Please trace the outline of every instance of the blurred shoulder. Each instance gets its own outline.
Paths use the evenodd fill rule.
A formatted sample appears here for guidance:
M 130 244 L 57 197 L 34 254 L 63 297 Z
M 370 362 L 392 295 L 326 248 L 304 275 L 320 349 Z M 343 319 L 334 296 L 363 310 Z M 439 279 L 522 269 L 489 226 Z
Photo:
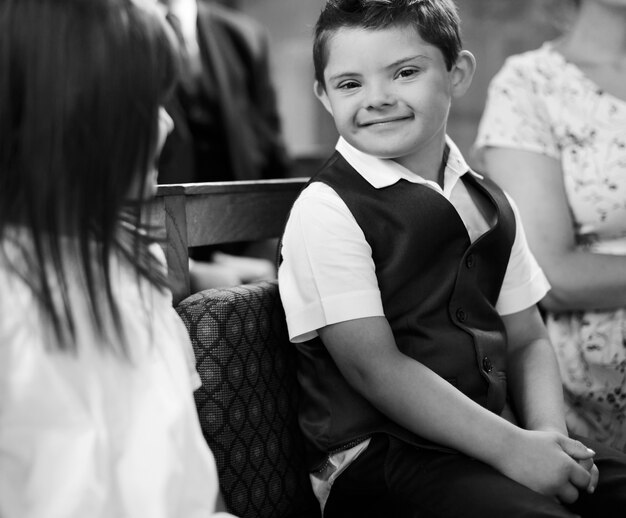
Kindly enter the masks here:
M 507 57 L 503 65 L 494 78 L 494 83 L 499 83 L 513 81 L 521 81 L 544 82 L 551 81 L 556 77 L 563 74 L 565 63 L 563 58 L 554 49 L 551 42 L 545 42 L 541 47 L 516 54 L 511 55 Z

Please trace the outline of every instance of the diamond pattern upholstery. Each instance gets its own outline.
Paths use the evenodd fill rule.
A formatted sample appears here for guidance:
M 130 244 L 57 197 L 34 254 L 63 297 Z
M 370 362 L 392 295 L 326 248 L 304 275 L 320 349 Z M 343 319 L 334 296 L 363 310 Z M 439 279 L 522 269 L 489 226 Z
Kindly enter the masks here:
M 222 492 L 229 512 L 243 518 L 316 518 L 320 516 L 319 506 L 312 492 L 304 464 L 304 441 L 297 423 L 298 386 L 296 376 L 296 350 L 288 340 L 285 320 L 276 282 L 272 281 L 199 292 L 183 300 L 176 308 L 187 327 L 196 353 L 197 369 L 204 385 L 195 392 L 196 403 L 204 435 L 216 458 Z

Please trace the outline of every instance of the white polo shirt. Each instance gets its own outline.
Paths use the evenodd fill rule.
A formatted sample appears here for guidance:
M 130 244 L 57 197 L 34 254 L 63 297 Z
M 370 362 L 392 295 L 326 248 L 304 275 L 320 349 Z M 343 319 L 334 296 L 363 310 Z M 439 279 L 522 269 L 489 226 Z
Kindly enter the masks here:
M 384 315 L 371 249 L 360 227 L 344 202 L 330 186 L 320 182 L 315 182 L 306 188 L 293 206 L 284 234 L 281 253 L 283 260 L 278 273 L 280 293 L 286 314 L 290 340 L 297 343 L 317 337 L 317 329 L 332 324 L 353 319 Z M 450 151 L 444 173 L 443 189 L 435 182 L 422 178 L 392 160 L 376 158 L 357 150 L 340 137 L 336 149 L 361 176 L 377 189 L 393 185 L 401 179 L 428 186 L 446 198 L 456 209 L 465 225 L 472 242 L 489 229 L 489 225 L 471 198 L 463 182 L 458 180 L 465 174 L 473 174 L 453 141 L 447 138 Z M 549 284 L 528 247 L 518 211 L 512 199 L 508 197 L 516 219 L 516 233 L 509 262 L 496 308 L 501 315 L 512 314 L 536 304 L 549 291 Z

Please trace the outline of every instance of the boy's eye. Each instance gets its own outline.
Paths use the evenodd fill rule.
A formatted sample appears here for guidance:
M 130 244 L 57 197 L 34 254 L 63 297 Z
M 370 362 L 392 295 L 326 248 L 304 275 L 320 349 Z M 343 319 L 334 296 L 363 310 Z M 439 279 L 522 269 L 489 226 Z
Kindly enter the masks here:
M 359 83 L 353 80 L 347 80 L 338 84 L 337 87 L 339 89 L 349 90 L 350 89 L 358 88 L 360 85 Z
M 400 78 L 410 78 L 418 74 L 419 70 L 415 68 L 403 68 L 398 72 L 397 76 Z

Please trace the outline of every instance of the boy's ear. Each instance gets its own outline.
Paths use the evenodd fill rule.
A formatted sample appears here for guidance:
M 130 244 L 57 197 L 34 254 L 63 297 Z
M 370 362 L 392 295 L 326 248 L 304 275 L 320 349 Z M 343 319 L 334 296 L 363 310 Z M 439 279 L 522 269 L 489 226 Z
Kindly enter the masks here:
M 460 97 L 465 93 L 471 84 L 476 67 L 476 61 L 472 53 L 466 50 L 462 50 L 459 55 L 451 71 L 452 85 L 452 97 Z
M 317 79 L 314 83 L 314 94 L 320 101 L 323 105 L 325 109 L 329 112 L 332 117 L 333 114 L 331 105 L 324 87 Z

